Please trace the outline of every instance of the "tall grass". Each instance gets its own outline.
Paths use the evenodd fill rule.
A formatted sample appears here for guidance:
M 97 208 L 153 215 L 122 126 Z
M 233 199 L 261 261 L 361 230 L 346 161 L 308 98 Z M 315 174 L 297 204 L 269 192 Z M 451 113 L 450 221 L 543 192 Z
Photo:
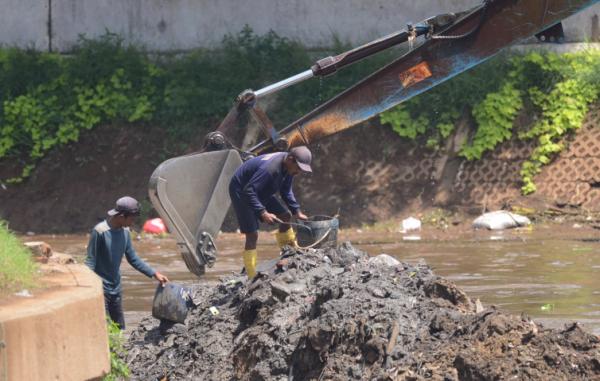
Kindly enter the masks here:
M 8 293 L 14 291 L 24 288 L 35 286 L 35 278 L 36 266 L 29 251 L 23 245 L 8 229 L 5 222 L 0 221 L 0 294 Z

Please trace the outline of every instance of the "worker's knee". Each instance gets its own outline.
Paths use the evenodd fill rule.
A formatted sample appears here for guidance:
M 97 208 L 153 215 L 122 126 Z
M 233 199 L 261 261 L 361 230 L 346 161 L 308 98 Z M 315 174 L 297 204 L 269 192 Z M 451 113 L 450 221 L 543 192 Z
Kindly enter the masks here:
M 256 249 L 257 242 L 258 238 L 258 232 L 254 232 L 250 233 L 245 233 L 246 242 L 245 243 L 245 250 L 252 250 Z

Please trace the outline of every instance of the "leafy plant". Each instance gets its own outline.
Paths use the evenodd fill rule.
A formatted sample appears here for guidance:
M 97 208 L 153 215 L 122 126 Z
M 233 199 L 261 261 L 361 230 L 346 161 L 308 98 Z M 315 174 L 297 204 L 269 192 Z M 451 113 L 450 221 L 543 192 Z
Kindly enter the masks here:
M 484 153 L 494 149 L 497 145 L 513 137 L 513 128 L 515 119 L 519 113 L 525 110 L 534 115 L 535 122 L 517 135 L 519 139 L 535 140 L 535 147 L 529 159 L 524 162 L 521 169 L 522 191 L 526 195 L 535 191 L 534 176 L 564 148 L 562 141 L 564 136 L 580 127 L 589 109 L 589 105 L 596 101 L 600 93 L 600 50 L 588 50 L 583 52 L 564 54 L 534 52 L 523 55 L 501 56 L 482 66 L 464 74 L 381 115 L 381 121 L 388 124 L 401 136 L 412 139 L 424 134 L 427 147 L 436 147 L 439 140 L 447 137 L 464 109 L 470 110 L 477 127 L 470 141 L 463 145 L 460 154 L 468 160 L 479 160 Z
M 232 105 L 236 95 L 246 88 L 259 88 L 309 68 L 314 60 L 306 48 L 299 43 L 279 36 L 272 32 L 260 37 L 246 26 L 239 34 L 226 36 L 218 49 L 199 49 L 183 55 L 151 57 L 142 49 L 126 44 L 120 36 L 110 33 L 94 40 L 81 37 L 78 45 L 69 57 L 26 50 L 0 49 L 0 159 L 12 158 L 24 163 L 20 175 L 4 182 L 9 183 L 21 182 L 30 175 L 37 161 L 54 149 L 78 140 L 81 133 L 102 124 L 140 125 L 153 124 L 167 129 L 175 146 L 214 129 Z M 266 103 L 266 107 L 272 106 L 269 114 L 276 125 L 280 126 L 307 112 L 316 105 L 383 64 L 389 57 L 380 55 L 343 71 L 339 75 L 320 81 L 314 80 L 283 92 Z M 335 39 L 333 53 L 349 48 Z
M 0 221 L 0 294 L 11 292 L 27 287 L 34 287 L 36 284 L 36 272 L 37 268 L 28 249 L 12 234 L 4 221 Z
M 123 359 L 126 357 L 127 353 L 123 345 L 124 340 L 119 325 L 108 318 L 107 322 L 108 324 L 108 332 L 111 368 L 110 373 L 104 377 L 103 381 L 114 381 L 128 379 L 130 374 L 130 371 L 126 363 Z

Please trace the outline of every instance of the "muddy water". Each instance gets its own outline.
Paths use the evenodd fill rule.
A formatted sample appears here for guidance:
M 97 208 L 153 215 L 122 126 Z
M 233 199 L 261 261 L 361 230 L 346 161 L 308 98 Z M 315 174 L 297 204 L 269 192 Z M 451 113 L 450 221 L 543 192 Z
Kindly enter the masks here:
M 465 231 L 452 233 L 426 230 L 418 235 L 403 235 L 399 233 L 347 230 L 340 234 L 340 240 L 349 240 L 372 255 L 387 253 L 403 261 L 414 263 L 424 260 L 438 274 L 448 278 L 464 289 L 471 297 L 480 298 L 484 305 L 494 304 L 504 310 L 517 314 L 524 312 L 549 326 L 555 327 L 572 320 L 580 321 L 586 329 L 600 335 L 600 231 L 592 229 L 575 229 L 552 226 L 538 227 L 533 231 L 509 231 L 498 233 Z M 221 255 L 215 267 L 208 271 L 206 277 L 200 280 L 187 271 L 172 239 L 143 238 L 134 243 L 139 254 L 152 266 L 165 274 L 173 281 L 183 284 L 198 282 L 214 282 L 222 275 L 241 270 L 242 265 L 240 249 L 243 245 L 242 236 L 234 234 L 222 234 L 217 242 Z M 127 328 L 133 328 L 141 318 L 150 313 L 155 283 L 137 272 L 124 262 L 122 269 Z M 78 256 L 82 261 L 87 239 L 82 236 L 43 236 L 27 237 L 26 240 L 45 240 L 57 250 Z M 260 259 L 274 258 L 279 254 L 270 233 L 261 233 L 259 251 Z

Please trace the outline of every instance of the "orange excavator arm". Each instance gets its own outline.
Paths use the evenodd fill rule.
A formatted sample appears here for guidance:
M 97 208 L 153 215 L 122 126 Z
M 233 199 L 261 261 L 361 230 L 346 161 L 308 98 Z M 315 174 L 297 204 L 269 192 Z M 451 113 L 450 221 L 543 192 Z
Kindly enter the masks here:
M 217 251 L 214 239 L 220 228 L 230 204 L 227 188 L 234 171 L 242 162 L 241 154 L 252 155 L 285 150 L 298 145 L 310 145 L 326 137 L 354 126 L 415 96 L 487 60 L 505 48 L 556 26 L 563 20 L 600 0 L 486 0 L 482 4 L 463 12 L 432 17 L 398 32 L 336 56 L 317 61 L 310 69 L 257 91 L 248 90 L 239 95 L 234 106 L 217 129 L 206 136 L 204 152 L 168 160 L 156 169 L 150 181 L 150 197 L 155 207 L 178 241 L 188 268 L 197 275 L 203 274 L 206 266 L 211 266 L 216 258 Z M 329 75 L 346 66 L 401 43 L 407 43 L 410 51 L 393 62 L 289 125 L 278 131 L 260 107 L 260 99 L 283 89 L 316 76 Z M 228 136 L 237 125 L 240 117 L 247 112 L 251 113 L 263 130 L 266 139 L 244 153 L 229 143 Z

